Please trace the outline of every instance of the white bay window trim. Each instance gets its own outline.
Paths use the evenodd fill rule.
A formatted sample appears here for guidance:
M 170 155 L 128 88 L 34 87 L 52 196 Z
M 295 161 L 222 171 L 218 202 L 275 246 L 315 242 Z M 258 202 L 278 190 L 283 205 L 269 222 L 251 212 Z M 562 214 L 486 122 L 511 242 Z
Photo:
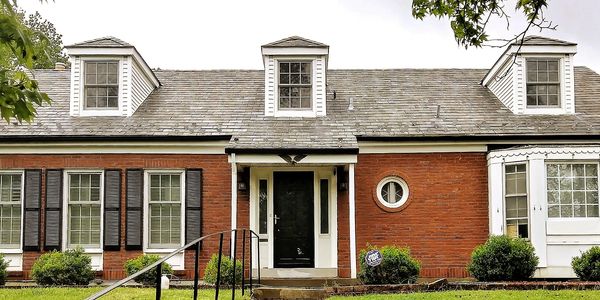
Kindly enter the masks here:
M 144 171 L 144 186 L 143 229 L 143 252 L 161 255 L 166 255 L 185 244 L 185 170 L 181 169 L 149 169 Z M 150 246 L 150 234 L 149 230 L 150 222 L 150 185 L 151 175 L 180 175 L 180 242 L 177 247 L 159 248 Z M 181 252 L 167 260 L 174 270 L 184 270 L 184 252 Z
M 14 169 L 10 170 L 0 170 L 0 175 L 17 175 L 21 177 L 20 204 L 20 241 L 18 247 L 4 247 L 0 242 L 0 252 L 8 263 L 7 271 L 22 271 L 23 263 L 23 252 L 22 248 L 23 242 L 23 231 L 24 199 L 24 183 L 25 185 L 24 171 L 21 169 Z
M 100 175 L 99 203 L 100 207 L 100 220 L 99 247 L 91 247 L 81 246 L 85 252 L 91 257 L 92 263 L 92 269 L 96 271 L 101 271 L 103 268 L 103 253 L 104 227 L 103 223 L 104 219 L 104 171 L 100 169 L 70 169 L 63 171 L 63 198 L 62 221 L 62 249 L 75 249 L 69 243 L 69 224 L 70 212 L 69 205 L 70 179 L 69 175 L 74 174 L 96 174 Z

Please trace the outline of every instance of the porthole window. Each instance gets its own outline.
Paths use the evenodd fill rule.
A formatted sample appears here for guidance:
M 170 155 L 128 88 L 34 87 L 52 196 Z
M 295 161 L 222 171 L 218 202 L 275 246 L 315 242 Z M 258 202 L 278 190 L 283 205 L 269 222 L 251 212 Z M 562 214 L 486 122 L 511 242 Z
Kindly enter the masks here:
M 408 186 L 405 181 L 398 177 L 394 176 L 389 176 L 380 181 L 377 187 L 377 197 L 381 204 L 389 208 L 397 208 L 405 204 L 407 200 L 409 195 L 409 191 Z

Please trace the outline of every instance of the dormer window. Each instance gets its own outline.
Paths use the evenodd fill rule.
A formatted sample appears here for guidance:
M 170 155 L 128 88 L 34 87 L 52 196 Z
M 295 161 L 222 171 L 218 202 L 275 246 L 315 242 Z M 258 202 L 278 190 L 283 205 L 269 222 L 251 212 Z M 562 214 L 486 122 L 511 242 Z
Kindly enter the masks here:
M 527 58 L 526 61 L 527 83 L 527 93 L 526 98 L 528 107 L 560 107 L 560 78 L 559 73 L 560 60 L 557 58 Z
M 311 78 L 312 74 L 311 69 L 312 62 L 279 62 L 279 109 L 285 110 L 288 109 L 311 109 L 312 105 L 312 82 Z
M 84 63 L 85 78 L 84 86 L 85 104 L 85 109 L 118 109 L 119 89 L 119 61 L 88 61 Z

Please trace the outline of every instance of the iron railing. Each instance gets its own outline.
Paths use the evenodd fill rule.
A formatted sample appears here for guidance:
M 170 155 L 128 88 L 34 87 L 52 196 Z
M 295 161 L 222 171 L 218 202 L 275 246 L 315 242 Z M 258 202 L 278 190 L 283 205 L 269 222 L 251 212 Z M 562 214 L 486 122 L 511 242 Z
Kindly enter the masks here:
M 245 279 L 245 271 L 246 249 L 247 236 L 248 234 L 250 243 L 249 252 L 249 289 L 252 293 L 253 283 L 252 272 L 253 274 L 252 263 L 253 259 L 252 254 L 252 239 L 257 238 L 257 246 L 259 243 L 259 236 L 253 231 L 249 229 L 234 229 L 213 233 L 199 238 L 183 246 L 137 272 L 111 285 L 86 299 L 94 300 L 99 298 L 150 270 L 156 268 L 155 296 L 157 300 L 161 298 L 161 285 L 162 263 L 177 254 L 194 246 L 195 255 L 194 266 L 193 300 L 197 300 L 198 294 L 199 268 L 199 259 L 201 243 L 204 240 L 215 236 L 219 236 L 219 246 L 217 270 L 217 277 L 215 285 L 215 299 L 218 299 L 221 277 L 221 267 L 222 253 L 224 234 L 231 233 L 230 238 L 230 242 L 232 253 L 234 281 L 231 287 L 232 295 L 232 300 L 235 300 L 236 279 L 235 281 L 236 265 L 237 235 L 238 231 L 242 232 L 242 278 L 241 287 L 242 295 L 244 295 L 246 284 Z M 260 284 L 260 247 L 257 247 L 257 283 Z

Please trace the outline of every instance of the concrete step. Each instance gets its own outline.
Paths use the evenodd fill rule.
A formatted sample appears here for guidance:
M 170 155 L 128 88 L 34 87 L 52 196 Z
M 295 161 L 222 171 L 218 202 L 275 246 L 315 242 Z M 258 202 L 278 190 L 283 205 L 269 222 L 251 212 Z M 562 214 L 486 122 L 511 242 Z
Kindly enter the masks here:
M 263 286 L 278 287 L 294 287 L 317 288 L 329 286 L 337 286 L 354 285 L 358 283 L 357 279 L 341 278 L 319 278 L 309 279 L 287 278 L 261 278 L 261 283 Z
M 257 287 L 253 291 L 252 299 L 261 300 L 286 300 L 291 299 L 295 300 L 306 299 L 313 299 L 317 300 L 326 299 L 328 295 L 324 288 L 312 288 L 290 287 Z

